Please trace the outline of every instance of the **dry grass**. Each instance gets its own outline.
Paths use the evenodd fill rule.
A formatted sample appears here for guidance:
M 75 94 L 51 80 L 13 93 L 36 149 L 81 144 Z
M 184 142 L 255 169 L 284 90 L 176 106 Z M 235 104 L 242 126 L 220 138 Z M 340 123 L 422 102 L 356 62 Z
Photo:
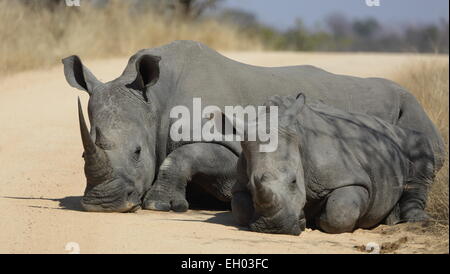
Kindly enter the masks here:
M 447 149 L 446 162 L 444 166 L 438 174 L 429 194 L 427 210 L 436 221 L 437 225 L 448 232 L 449 216 L 449 160 L 448 156 L 449 134 L 449 62 L 445 60 L 440 61 L 432 60 L 427 61 L 425 60 L 411 65 L 410 68 L 396 75 L 393 79 L 413 93 L 423 106 L 432 120 L 436 124 L 445 140 Z
M 0 73 L 0 77 L 14 72 L 43 67 L 57 63 L 61 58 L 74 53 L 86 57 L 100 58 L 115 56 L 130 56 L 139 49 L 153 47 L 165 44 L 175 40 L 188 39 L 202 42 L 216 49 L 227 50 L 257 49 L 262 47 L 260 42 L 243 36 L 234 27 L 213 21 L 188 22 L 160 16 L 149 11 L 131 12 L 126 1 L 114 1 L 103 9 L 94 8 L 86 1 L 79 7 L 61 7 L 52 12 L 42 8 L 34 9 L 24 6 L 18 1 L 0 0 Z

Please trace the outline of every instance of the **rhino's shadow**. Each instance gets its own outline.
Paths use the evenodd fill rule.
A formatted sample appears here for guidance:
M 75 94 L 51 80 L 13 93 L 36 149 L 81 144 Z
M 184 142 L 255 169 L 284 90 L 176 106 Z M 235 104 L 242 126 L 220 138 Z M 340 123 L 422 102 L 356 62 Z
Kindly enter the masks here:
M 82 196 L 69 196 L 61 198 L 46 198 L 42 197 L 38 198 L 30 197 L 9 197 L 3 196 L 2 198 L 14 199 L 25 200 L 34 200 L 51 201 L 58 202 L 60 208 L 53 208 L 56 209 L 69 210 L 80 211 L 84 211 L 84 210 L 81 205 L 81 202 Z M 45 206 L 35 206 L 31 205 L 28 207 L 41 208 L 45 208 Z
M 195 214 L 210 216 L 210 217 L 206 219 L 190 218 L 188 213 L 187 217 L 189 218 L 183 218 L 167 219 L 172 221 L 193 222 L 203 222 L 222 225 L 231 227 L 236 228 L 239 230 L 248 230 L 248 228 L 246 227 L 239 226 L 235 220 L 234 219 L 231 212 L 230 211 L 226 212 L 211 212 L 207 210 L 202 210 L 198 212 Z
M 211 214 L 213 215 L 213 217 L 206 219 L 205 222 L 210 223 L 219 224 L 229 226 L 236 226 L 236 224 L 233 219 L 232 214 L 231 212 L 218 212 L 218 213 Z
M 60 199 L 54 199 L 54 200 L 59 202 L 59 206 L 64 209 L 70 210 L 81 211 L 86 211 L 82 208 L 81 203 L 82 196 L 68 196 Z
M 232 211 L 227 211 L 229 212 L 222 212 L 214 213 L 212 218 L 207 219 L 203 222 L 218 224 L 226 226 L 230 226 L 238 229 L 239 230 L 249 230 L 247 227 L 239 226 L 236 221 L 235 221 L 231 212 Z

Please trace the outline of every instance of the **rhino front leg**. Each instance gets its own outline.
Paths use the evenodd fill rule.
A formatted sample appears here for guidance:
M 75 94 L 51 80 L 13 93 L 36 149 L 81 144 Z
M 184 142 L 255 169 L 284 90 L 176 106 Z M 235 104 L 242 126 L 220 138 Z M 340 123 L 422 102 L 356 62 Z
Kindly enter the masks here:
M 198 184 L 209 193 L 218 199 L 224 201 L 230 201 L 231 197 L 231 188 L 234 182 L 236 175 L 235 167 L 238 157 L 225 147 L 221 145 L 210 143 L 195 143 L 182 146 L 171 152 L 161 165 L 159 171 L 156 181 L 144 197 L 143 208 L 152 210 L 185 212 L 188 209 L 189 205 L 186 199 L 186 185 L 191 182 Z

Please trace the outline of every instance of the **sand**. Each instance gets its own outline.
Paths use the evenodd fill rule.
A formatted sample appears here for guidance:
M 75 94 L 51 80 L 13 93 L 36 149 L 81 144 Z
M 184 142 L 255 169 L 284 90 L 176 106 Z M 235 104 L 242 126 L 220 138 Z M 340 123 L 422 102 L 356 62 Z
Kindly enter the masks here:
M 443 241 L 427 231 L 427 227 L 404 225 L 391 227 L 381 226 L 373 230 L 358 230 L 353 233 L 334 235 L 308 230 L 299 236 L 273 235 L 250 232 L 245 228 L 236 226 L 229 211 L 192 210 L 182 213 L 145 211 L 141 210 L 135 213 L 90 213 L 82 211 L 79 202 L 84 190 L 82 148 L 77 121 L 76 99 L 79 95 L 85 107 L 88 97 L 86 93 L 71 88 L 65 81 L 61 64 L 52 68 L 25 72 L 0 79 L 0 253 L 68 253 L 72 250 L 81 253 L 365 253 L 365 246 L 371 242 L 380 247 L 382 252 L 411 253 L 448 253 L 448 241 Z M 412 59 L 433 58 L 449 58 L 411 55 L 371 54 L 346 54 L 227 52 L 228 57 L 247 63 L 267 66 L 313 64 L 336 73 L 364 76 L 375 76 L 388 77 L 408 64 Z M 119 76 L 127 62 L 127 58 L 83 61 L 100 80 L 107 81 Z

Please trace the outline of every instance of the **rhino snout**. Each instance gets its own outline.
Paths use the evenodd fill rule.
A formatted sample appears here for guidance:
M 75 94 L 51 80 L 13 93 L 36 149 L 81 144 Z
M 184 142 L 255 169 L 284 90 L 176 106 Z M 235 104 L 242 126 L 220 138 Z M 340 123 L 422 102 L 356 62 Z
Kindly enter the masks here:
M 107 185 L 102 188 L 94 188 L 87 192 L 81 200 L 81 204 L 86 211 L 93 212 L 134 212 L 140 209 L 141 201 L 141 197 L 140 193 L 135 188 L 129 187 L 122 188 L 119 186 L 124 185 L 119 182 L 114 182 L 110 185 Z

